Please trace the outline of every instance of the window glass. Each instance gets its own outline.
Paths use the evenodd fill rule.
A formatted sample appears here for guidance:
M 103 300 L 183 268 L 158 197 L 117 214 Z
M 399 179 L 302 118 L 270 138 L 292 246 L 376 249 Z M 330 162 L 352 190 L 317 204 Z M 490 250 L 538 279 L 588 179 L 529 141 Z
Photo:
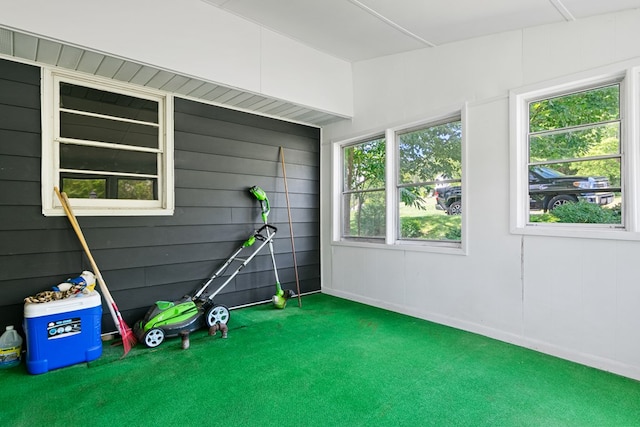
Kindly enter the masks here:
M 159 144 L 159 129 L 157 125 L 153 126 L 142 124 L 90 116 L 81 115 L 76 113 L 61 112 L 60 117 L 60 137 L 81 140 L 85 140 L 137 146 L 142 147 L 157 148 Z
M 83 178 L 79 177 L 71 178 L 62 177 L 62 187 L 70 198 L 79 198 L 102 199 L 106 199 L 106 186 L 107 180 L 104 178 L 91 177 Z
M 399 238 L 442 241 L 461 241 L 462 192 L 461 180 L 462 168 L 461 156 L 462 152 L 462 129 L 461 120 L 457 119 L 428 126 L 398 134 L 398 155 L 399 159 L 398 180 L 398 198 Z
M 113 172 L 136 174 L 157 174 L 157 154 L 153 153 L 140 152 L 92 147 L 77 145 L 69 145 L 65 144 L 61 146 L 60 155 L 60 165 L 61 169 L 75 170 L 79 173 L 86 171 Z
M 118 194 L 117 198 L 121 199 L 144 200 L 152 200 L 156 198 L 155 194 L 157 186 L 157 181 L 149 179 L 144 180 L 142 179 L 126 179 L 122 178 L 118 180 Z
M 529 102 L 528 151 L 529 185 L 529 221 L 539 223 L 573 223 L 622 224 L 622 177 L 620 84 L 618 83 L 545 99 Z
M 73 84 L 66 82 L 60 82 L 60 108 L 84 112 L 145 122 L 158 123 L 159 119 L 158 102 L 113 92 L 86 87 Z
M 89 176 L 85 178 L 75 176 L 72 178 L 62 178 L 62 185 L 66 192 L 70 198 L 95 199 L 147 200 L 154 200 L 156 197 L 156 192 L 157 184 L 156 180 L 136 180 L 124 178 L 113 178 Z M 114 183 L 116 185 L 108 185 Z
M 385 179 L 385 152 L 386 142 L 384 138 L 380 137 L 343 148 L 343 184 L 342 207 L 342 237 L 384 238 L 386 226 Z
M 559 160 L 570 158 L 584 158 L 602 155 L 618 155 L 620 151 L 620 123 L 616 122 L 588 128 L 571 130 L 555 133 L 542 133 L 532 134 L 529 140 L 529 156 L 530 162 L 543 162 Z
M 535 101 L 529 104 L 529 132 L 548 131 L 616 120 L 620 119 L 620 84 L 615 84 L 602 87 Z
M 56 115 L 59 120 L 57 140 L 59 151 L 59 168 L 61 189 L 72 198 L 120 200 L 144 200 L 157 201 L 160 196 L 157 192 L 162 162 L 162 146 L 160 122 L 160 101 L 84 86 L 60 80 L 58 84 L 59 102 Z

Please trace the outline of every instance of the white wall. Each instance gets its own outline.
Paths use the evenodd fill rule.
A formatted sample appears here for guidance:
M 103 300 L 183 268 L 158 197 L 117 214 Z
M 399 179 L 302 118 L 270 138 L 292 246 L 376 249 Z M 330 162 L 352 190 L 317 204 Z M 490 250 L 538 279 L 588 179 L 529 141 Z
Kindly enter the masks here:
M 509 90 L 640 56 L 640 11 L 632 11 L 581 21 L 511 32 L 354 64 L 354 120 L 350 123 L 338 123 L 324 130 L 322 150 L 322 200 L 332 201 L 332 143 L 421 119 L 468 104 L 466 182 L 467 255 L 441 254 L 401 248 L 359 247 L 331 241 L 332 205 L 326 202 L 322 207 L 323 291 L 479 333 L 635 378 L 640 380 L 640 261 L 640 242 L 514 235 L 509 232 Z
M 69 0 L 0 0 L 0 25 L 20 31 L 173 71 L 212 82 L 291 102 L 338 115 L 351 116 L 353 111 L 352 95 L 351 64 L 307 47 L 199 0 L 115 0 L 105 1 Z

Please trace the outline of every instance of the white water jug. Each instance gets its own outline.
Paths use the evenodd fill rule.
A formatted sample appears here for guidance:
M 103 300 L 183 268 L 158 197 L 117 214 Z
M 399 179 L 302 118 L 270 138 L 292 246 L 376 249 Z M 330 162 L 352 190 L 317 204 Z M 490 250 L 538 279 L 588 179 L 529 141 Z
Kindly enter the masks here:
M 22 340 L 22 338 L 14 328 L 14 325 L 6 326 L 5 332 L 0 337 L 0 369 L 12 367 L 17 365 L 20 363 Z

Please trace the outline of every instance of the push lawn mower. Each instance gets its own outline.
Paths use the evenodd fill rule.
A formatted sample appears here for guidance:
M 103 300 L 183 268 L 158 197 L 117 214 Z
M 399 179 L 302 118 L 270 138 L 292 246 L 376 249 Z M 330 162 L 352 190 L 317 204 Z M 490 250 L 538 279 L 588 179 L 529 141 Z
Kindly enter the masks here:
M 188 295 L 177 301 L 158 301 L 150 307 L 143 319 L 134 324 L 134 332 L 139 341 L 143 342 L 147 347 L 157 347 L 164 341 L 165 337 L 177 336 L 185 332 L 191 332 L 206 326 L 211 327 L 217 324 L 227 324 L 230 317 L 229 309 L 225 305 L 215 304 L 213 300 L 223 289 L 260 251 L 265 245 L 269 246 L 276 282 L 276 293 L 271 300 L 276 308 L 284 308 L 287 300 L 295 294 L 291 291 L 281 289 L 277 271 L 273 246 L 273 240 L 277 231 L 275 226 L 268 224 L 267 220 L 270 210 L 269 202 L 265 192 L 261 188 L 254 186 L 249 191 L 260 202 L 262 210 L 261 216 L 264 224 L 249 237 L 212 275 L 192 296 Z M 205 292 L 215 279 L 219 279 L 233 262 L 238 266 L 214 292 L 210 293 Z M 238 257 L 250 248 L 253 250 L 244 258 Z

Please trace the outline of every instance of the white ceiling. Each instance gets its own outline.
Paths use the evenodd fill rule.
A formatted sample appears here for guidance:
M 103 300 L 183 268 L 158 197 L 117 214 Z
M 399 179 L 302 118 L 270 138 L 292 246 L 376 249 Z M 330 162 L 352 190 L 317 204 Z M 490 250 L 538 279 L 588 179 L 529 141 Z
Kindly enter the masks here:
M 640 8 L 640 0 L 202 0 L 211 5 L 242 17 L 318 50 L 348 61 L 358 61 L 428 47 L 433 47 L 465 39 L 546 24 L 583 19 L 591 16 L 629 9 Z
M 558 22 L 579 20 L 595 15 L 630 9 L 640 8 L 640 0 L 202 0 L 210 5 L 240 16 L 325 53 L 353 62 L 417 49 L 434 47 L 460 40 L 532 26 Z M 120 58 L 5 28 L 0 27 L 0 53 L 33 62 L 47 64 L 144 86 L 156 88 L 242 110 L 287 120 L 321 126 L 344 119 L 340 116 L 287 102 L 201 80 Z

